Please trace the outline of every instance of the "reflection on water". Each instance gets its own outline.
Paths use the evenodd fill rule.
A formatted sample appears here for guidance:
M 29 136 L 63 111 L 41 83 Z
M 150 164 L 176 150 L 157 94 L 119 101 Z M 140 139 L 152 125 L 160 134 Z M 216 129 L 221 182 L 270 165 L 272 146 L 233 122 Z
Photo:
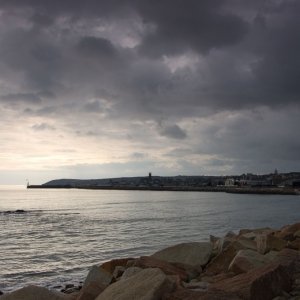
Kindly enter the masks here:
M 137 256 L 149 254 L 165 246 L 184 241 L 193 241 L 208 240 L 209 234 L 222 235 L 231 230 L 268 226 L 277 228 L 285 224 L 299 221 L 300 196 L 264 195 L 245 195 L 220 193 L 133 191 L 45 190 L 33 190 L 6 188 L 1 187 L 0 192 L 0 267 L 0 290 L 6 291 L 25 284 L 34 283 L 52 287 L 58 283 L 81 281 L 90 266 L 115 257 Z M 9 211 L 14 212 L 22 209 L 25 213 L 3 213 Z

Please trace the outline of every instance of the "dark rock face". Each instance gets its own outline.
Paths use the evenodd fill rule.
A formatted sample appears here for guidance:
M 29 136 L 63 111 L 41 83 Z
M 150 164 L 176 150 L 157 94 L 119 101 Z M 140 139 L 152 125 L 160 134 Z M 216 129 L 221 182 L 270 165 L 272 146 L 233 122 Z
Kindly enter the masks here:
M 20 209 L 18 209 L 14 211 L 6 211 L 0 212 L 0 213 L 5 214 L 25 214 L 26 212 L 27 211 Z
M 288 266 L 284 266 L 277 264 L 271 264 L 266 266 L 256 269 L 250 271 L 246 273 L 238 275 L 229 279 L 219 282 L 213 285 L 214 289 L 236 294 L 244 299 L 266 300 L 270 300 L 279 295 L 281 291 L 290 291 L 292 287 L 292 280 L 291 276 L 289 272 Z

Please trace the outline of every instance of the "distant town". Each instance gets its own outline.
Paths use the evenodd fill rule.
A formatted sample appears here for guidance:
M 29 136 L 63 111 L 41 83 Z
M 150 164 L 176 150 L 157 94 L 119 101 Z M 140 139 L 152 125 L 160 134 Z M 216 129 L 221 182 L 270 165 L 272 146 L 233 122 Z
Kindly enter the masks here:
M 256 191 L 260 193 L 295 193 L 299 193 L 300 183 L 300 172 L 279 173 L 276 169 L 273 173 L 260 175 L 249 173 L 240 175 L 228 176 L 153 176 L 150 172 L 147 176 L 135 177 L 107 178 L 105 179 L 63 179 L 53 180 L 41 185 L 30 185 L 29 182 L 27 188 L 75 188 L 98 189 L 109 189 L 152 190 L 160 190 L 215 191 L 240 192 L 251 193 Z

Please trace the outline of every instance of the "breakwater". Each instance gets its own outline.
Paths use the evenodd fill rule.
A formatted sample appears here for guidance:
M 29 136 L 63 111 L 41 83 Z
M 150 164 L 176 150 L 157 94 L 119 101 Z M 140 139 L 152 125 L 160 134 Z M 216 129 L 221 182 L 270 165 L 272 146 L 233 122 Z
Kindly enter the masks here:
M 203 187 L 179 186 L 82 186 L 60 185 L 28 185 L 27 188 L 30 189 L 79 189 L 102 190 L 127 190 L 150 191 L 166 191 L 201 192 L 224 192 L 228 193 L 251 194 L 268 194 L 291 195 L 300 195 L 300 191 L 298 189 L 287 187 L 233 187 L 229 186 Z

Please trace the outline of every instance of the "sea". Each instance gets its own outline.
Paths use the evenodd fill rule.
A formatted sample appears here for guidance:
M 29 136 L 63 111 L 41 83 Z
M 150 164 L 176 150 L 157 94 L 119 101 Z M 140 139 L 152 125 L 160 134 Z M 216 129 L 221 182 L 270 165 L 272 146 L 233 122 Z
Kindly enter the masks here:
M 143 255 L 149 255 L 160 249 L 177 243 L 193 241 L 209 241 L 209 235 L 222 236 L 229 231 L 237 232 L 242 228 L 253 228 L 264 227 L 279 228 L 284 225 L 300 221 L 300 195 L 261 195 L 231 194 L 220 192 L 181 192 L 159 191 L 84 190 L 70 189 L 27 189 L 23 186 L 0 186 L 0 291 L 5 292 L 11 291 L 29 284 L 35 284 L 51 288 L 58 288 L 68 283 L 79 284 L 83 281 L 92 266 L 114 258 L 129 257 L 137 257 Z M 17 209 L 25 212 L 16 213 Z

